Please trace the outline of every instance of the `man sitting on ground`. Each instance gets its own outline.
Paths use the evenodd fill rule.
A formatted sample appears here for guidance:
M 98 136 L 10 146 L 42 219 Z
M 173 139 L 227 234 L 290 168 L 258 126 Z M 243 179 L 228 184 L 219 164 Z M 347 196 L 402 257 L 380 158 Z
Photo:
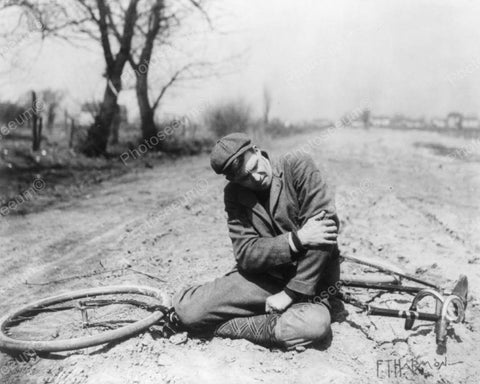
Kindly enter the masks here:
M 217 142 L 211 154 L 211 166 L 216 173 L 225 175 L 229 182 L 224 189 L 225 208 L 228 215 L 228 227 L 236 262 L 236 268 L 224 276 L 205 284 L 190 287 L 176 294 L 173 300 L 174 316 L 184 329 L 193 332 L 210 332 L 217 336 L 232 338 L 242 338 L 270 347 L 291 348 L 316 342 L 330 334 L 330 305 L 327 292 L 329 287 L 334 286 L 339 277 L 339 254 L 337 245 L 338 221 L 331 191 L 327 186 L 323 175 L 309 156 L 284 156 L 278 159 L 271 159 L 267 153 L 258 149 L 244 133 L 234 133 L 224 137 Z

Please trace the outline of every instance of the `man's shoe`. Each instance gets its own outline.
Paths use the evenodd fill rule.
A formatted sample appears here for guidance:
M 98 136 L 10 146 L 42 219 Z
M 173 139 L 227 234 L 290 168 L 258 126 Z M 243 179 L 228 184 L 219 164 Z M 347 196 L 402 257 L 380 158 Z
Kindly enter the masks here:
M 177 333 L 182 331 L 182 325 L 180 320 L 177 314 L 174 309 L 175 308 L 170 308 L 162 320 L 163 324 L 161 324 L 162 326 L 162 333 L 163 337 L 168 338 Z

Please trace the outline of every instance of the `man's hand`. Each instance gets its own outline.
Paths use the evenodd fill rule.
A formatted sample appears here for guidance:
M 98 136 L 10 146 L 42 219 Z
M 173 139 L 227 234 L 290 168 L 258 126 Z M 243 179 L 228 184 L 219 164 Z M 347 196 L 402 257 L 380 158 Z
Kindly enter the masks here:
M 265 310 L 268 313 L 278 312 L 282 312 L 284 311 L 292 304 L 293 300 L 283 291 L 280 292 L 274 295 L 270 296 L 266 299 L 266 303 Z
M 334 221 L 330 219 L 325 219 L 325 211 L 322 211 L 321 213 L 309 219 L 301 229 L 297 233 L 299 239 L 304 247 L 308 249 L 316 249 L 322 246 L 336 244 L 338 230 Z

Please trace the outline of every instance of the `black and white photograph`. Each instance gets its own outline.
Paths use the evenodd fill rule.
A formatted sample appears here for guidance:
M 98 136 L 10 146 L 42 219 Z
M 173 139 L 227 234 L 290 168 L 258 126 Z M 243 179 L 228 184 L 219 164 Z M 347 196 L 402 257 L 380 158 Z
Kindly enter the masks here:
M 469 0 L 0 0 L 0 384 L 377 384 L 480 384 L 480 3 Z

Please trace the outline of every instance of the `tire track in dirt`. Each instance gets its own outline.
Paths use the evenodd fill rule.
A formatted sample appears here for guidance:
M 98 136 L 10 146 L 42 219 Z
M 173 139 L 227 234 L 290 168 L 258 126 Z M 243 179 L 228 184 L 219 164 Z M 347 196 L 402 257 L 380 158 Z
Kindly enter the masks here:
M 432 224 L 441 227 L 448 236 L 457 241 L 467 248 L 470 252 L 474 253 L 478 247 L 470 243 L 466 238 L 462 236 L 455 230 L 450 227 L 450 226 L 440 219 L 434 214 L 428 211 L 421 203 L 421 199 L 413 197 L 398 197 L 402 202 L 412 210 L 417 210 L 423 214 Z M 420 200 L 416 205 L 413 201 L 417 201 Z M 478 262 L 473 260 L 468 262 Z

